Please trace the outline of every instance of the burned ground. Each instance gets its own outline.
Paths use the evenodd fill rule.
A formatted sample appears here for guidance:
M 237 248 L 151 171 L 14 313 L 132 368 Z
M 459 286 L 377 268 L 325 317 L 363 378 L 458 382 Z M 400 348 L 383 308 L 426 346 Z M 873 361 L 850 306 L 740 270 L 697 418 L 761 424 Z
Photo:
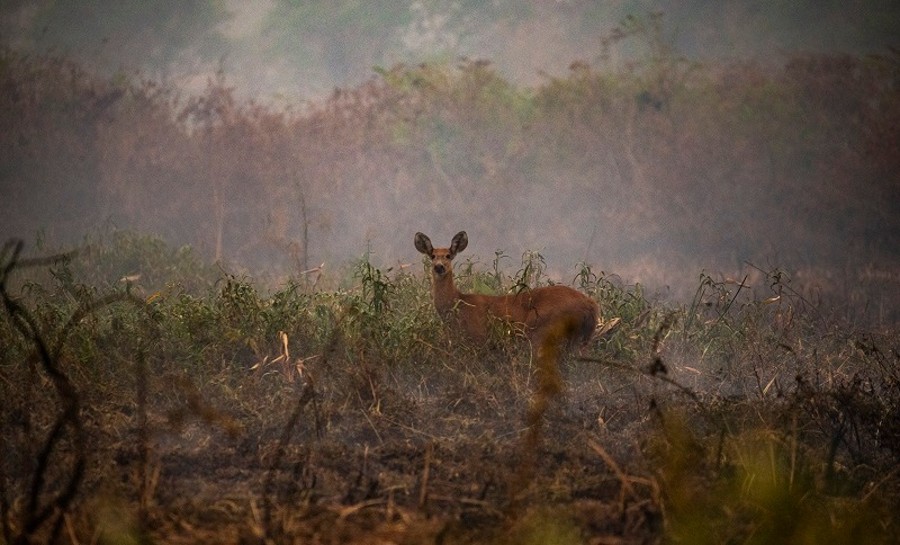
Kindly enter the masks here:
M 248 281 L 232 277 L 217 278 L 205 295 L 168 287 L 144 294 L 134 286 L 110 290 L 78 282 L 77 265 L 56 263 L 50 276 L 28 275 L 36 282 L 13 298 L 11 275 L 4 284 L 2 386 L 2 511 L 5 542 L 328 543 L 655 543 L 688 540 L 695 543 L 795 541 L 839 542 L 858 537 L 872 543 L 894 542 L 900 532 L 895 508 L 900 492 L 896 461 L 900 449 L 897 333 L 889 327 L 855 327 L 810 305 L 800 292 L 781 284 L 781 295 L 763 300 L 746 298 L 740 285 L 706 283 L 690 305 L 680 307 L 647 300 L 640 290 L 582 270 L 580 288 L 600 302 L 604 319 L 620 323 L 562 364 L 565 391 L 542 400 L 540 366 L 514 332 L 500 331 L 489 347 L 471 347 L 452 339 L 434 316 L 425 278 L 405 273 L 388 274 L 362 263 L 350 288 L 314 289 L 297 282 L 267 294 Z

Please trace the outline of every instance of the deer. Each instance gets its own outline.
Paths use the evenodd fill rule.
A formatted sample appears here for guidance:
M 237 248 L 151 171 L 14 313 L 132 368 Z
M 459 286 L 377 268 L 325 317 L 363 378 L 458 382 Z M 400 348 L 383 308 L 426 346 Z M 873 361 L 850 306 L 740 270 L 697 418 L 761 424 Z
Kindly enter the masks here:
M 495 296 L 460 292 L 454 283 L 453 259 L 468 246 L 467 232 L 461 231 L 452 238 L 450 246 L 446 248 L 434 248 L 429 237 L 418 231 L 415 236 L 415 248 L 430 259 L 432 292 L 434 304 L 439 317 L 454 329 L 462 332 L 475 342 L 483 344 L 487 339 L 493 319 L 522 328 L 533 349 L 537 351 L 539 362 L 552 360 L 554 367 L 560 353 L 589 342 L 596 328 L 599 311 L 598 304 L 588 296 L 568 286 L 556 285 L 524 289 L 516 293 Z

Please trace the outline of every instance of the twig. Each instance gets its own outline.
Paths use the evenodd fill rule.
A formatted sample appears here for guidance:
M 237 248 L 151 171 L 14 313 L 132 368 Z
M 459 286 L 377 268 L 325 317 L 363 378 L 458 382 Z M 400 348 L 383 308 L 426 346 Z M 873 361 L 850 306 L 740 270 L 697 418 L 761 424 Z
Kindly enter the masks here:
M 80 416 L 80 397 L 68 377 L 58 368 L 57 351 L 51 352 L 31 314 L 8 293 L 6 284 L 10 273 L 18 266 L 20 253 L 24 245 L 21 239 L 5 243 L 0 257 L 5 258 L 10 253 L 9 261 L 0 266 L 0 296 L 11 321 L 24 337 L 33 343 L 45 373 L 50 377 L 63 407 L 37 456 L 37 462 L 32 478 L 23 531 L 18 537 L 17 542 L 26 543 L 43 524 L 54 517 L 50 535 L 51 542 L 56 540 L 65 522 L 64 516 L 78 489 L 83 478 L 86 463 L 85 436 Z M 40 497 L 43 490 L 51 456 L 61 441 L 67 427 L 72 427 L 75 460 L 68 480 L 58 495 L 46 505 L 40 507 Z M 25 264 L 29 266 L 36 264 L 40 260 L 31 260 Z M 66 328 L 60 334 L 61 339 L 65 337 Z
M 369 416 L 367 411 L 363 409 L 361 413 L 367 421 L 373 432 L 376 436 L 380 444 L 383 444 L 384 442 L 382 437 L 374 423 Z
M 339 519 L 343 520 L 349 516 L 358 512 L 366 508 L 383 505 L 386 505 L 388 501 L 386 498 L 375 498 L 367 500 L 348 506 L 335 509 L 338 514 Z
M 652 370 L 648 372 L 632 366 L 617 362 L 592 357 L 580 356 L 576 358 L 580 361 L 599 363 L 617 369 L 633 373 L 650 377 L 665 382 L 674 386 L 697 403 L 701 408 L 705 408 L 702 402 L 696 394 L 689 388 L 666 376 Z
M 634 499 L 639 498 L 630 482 L 630 478 L 625 474 L 614 459 L 606 451 L 600 444 L 592 440 L 588 440 L 588 444 L 601 458 L 604 462 L 613 472 L 619 480 L 621 484 L 620 497 L 620 501 L 624 510 L 625 492 L 628 492 Z
M 419 496 L 418 507 L 421 511 L 425 508 L 428 496 L 428 484 L 430 473 L 431 460 L 433 455 L 434 445 L 433 443 L 429 442 L 425 451 L 424 467 L 423 469 Z

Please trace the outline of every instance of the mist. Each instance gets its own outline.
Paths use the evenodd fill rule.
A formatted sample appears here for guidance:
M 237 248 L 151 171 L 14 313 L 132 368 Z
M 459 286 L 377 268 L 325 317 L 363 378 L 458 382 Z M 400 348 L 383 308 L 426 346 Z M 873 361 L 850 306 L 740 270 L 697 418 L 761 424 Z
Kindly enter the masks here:
M 545 82 L 548 76 L 563 76 L 574 60 L 613 69 L 648 56 L 647 43 L 612 40 L 615 33 L 642 31 L 653 33 L 658 45 L 692 60 L 755 59 L 778 63 L 798 52 L 882 53 L 898 44 L 900 10 L 894 2 L 879 0 L 848 2 L 678 2 L 669 1 L 597 2 L 590 1 L 464 2 L 428 1 L 379 2 L 377 8 L 348 2 L 289 2 L 270 0 L 251 2 L 229 1 L 183 3 L 97 2 L 75 6 L 58 1 L 6 2 L 0 9 L 0 28 L 4 45 L 23 51 L 64 55 L 103 75 L 139 75 L 192 92 L 202 91 L 208 78 L 222 71 L 242 98 L 291 104 L 321 98 L 336 88 L 356 87 L 371 77 L 373 68 L 470 57 L 489 60 L 513 83 L 530 86 Z M 659 25 L 648 24 L 649 16 L 661 16 Z
M 580 264 L 671 297 L 688 299 L 701 274 L 740 281 L 780 267 L 818 292 L 840 293 L 853 305 L 891 305 L 900 280 L 900 182 L 897 172 L 899 6 L 891 2 L 820 3 L 744 2 L 389 2 L 370 9 L 351 3 L 230 2 L 185 4 L 14 2 L 0 8 L 5 96 L 0 235 L 74 244 L 111 228 L 154 233 L 175 246 L 186 244 L 251 276 L 282 278 L 323 263 L 335 270 L 365 254 L 379 267 L 416 267 L 421 260 L 411 242 L 417 230 L 444 246 L 458 230 L 467 230 L 471 244 L 464 255 L 486 269 L 497 256 L 514 271 L 524 252 L 540 252 L 552 279 L 570 284 Z

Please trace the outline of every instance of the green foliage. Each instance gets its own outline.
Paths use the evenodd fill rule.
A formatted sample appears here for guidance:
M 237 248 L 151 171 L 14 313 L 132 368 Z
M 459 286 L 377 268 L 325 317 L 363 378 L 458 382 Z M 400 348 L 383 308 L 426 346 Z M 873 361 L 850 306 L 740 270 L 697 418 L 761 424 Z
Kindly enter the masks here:
M 78 492 L 86 506 L 98 501 L 95 485 L 114 488 L 125 499 L 147 492 L 102 461 L 130 453 L 134 427 L 161 439 L 141 447 L 160 454 L 157 464 L 177 473 L 185 443 L 199 440 L 201 449 L 190 453 L 192 484 L 195 464 L 212 448 L 217 463 L 228 463 L 230 451 L 251 451 L 239 464 L 245 472 L 269 459 L 272 440 L 297 405 L 299 383 L 314 393 L 315 411 L 295 444 L 283 446 L 287 458 L 308 465 L 310 451 L 323 459 L 309 471 L 337 471 L 322 485 L 301 471 L 308 503 L 285 500 L 292 510 L 329 506 L 336 491 L 391 499 L 397 509 L 421 509 L 422 497 L 349 474 L 339 463 L 380 464 L 378 470 L 421 475 L 423 461 L 415 445 L 427 438 L 426 462 L 445 502 L 460 498 L 458 506 L 493 505 L 484 512 L 504 509 L 508 533 L 501 535 L 477 526 L 467 530 L 505 542 L 575 543 L 587 536 L 640 530 L 642 537 L 699 543 L 792 541 L 889 543 L 898 534 L 896 458 L 900 445 L 895 423 L 900 404 L 895 332 L 864 333 L 834 328 L 792 286 L 780 269 L 764 273 L 772 296 L 752 298 L 744 283 L 719 282 L 704 274 L 691 305 L 672 306 L 648 299 L 640 288 L 581 264 L 575 285 L 600 303 L 605 322 L 618 317 L 620 324 L 567 364 L 568 390 L 558 414 L 548 410 L 548 439 L 541 450 L 526 453 L 517 438 L 535 387 L 531 355 L 511 332 L 502 332 L 484 349 L 459 343 L 436 317 L 426 276 L 376 267 L 366 254 L 329 290 L 315 290 L 295 279 L 270 292 L 248 277 L 222 274 L 199 289 L 185 289 L 177 278 L 197 279 L 195 262 L 153 240 L 132 235 L 110 239 L 111 247 L 54 258 L 43 265 L 0 270 L 30 277 L 14 295 L 7 275 L 0 279 L 5 305 L 0 315 L 0 390 L 4 438 L 16 448 L 3 458 L 7 497 L 27 498 L 29 484 L 12 471 L 36 453 L 43 426 L 18 423 L 50 421 L 59 402 L 44 385 L 51 376 L 34 362 L 36 338 L 61 346 L 56 363 L 82 402 L 90 454 L 89 486 Z M 460 281 L 504 291 L 547 283 L 541 254 L 527 252 L 518 271 L 507 275 L 501 250 L 486 272 L 471 261 L 459 265 Z M 75 278 L 76 265 L 105 279 L 133 256 L 167 287 L 137 299 L 137 286 L 83 284 Z M 512 461 L 541 453 L 531 489 Z M 488 482 L 477 501 L 471 499 L 474 481 L 453 485 L 473 471 Z M 15 519 L 25 501 L 5 502 L 7 520 Z M 75 517 L 72 526 L 95 532 L 97 523 Z M 162 494 L 151 508 L 158 515 L 171 508 Z M 63 460 L 75 448 L 63 440 L 55 454 Z M 391 444 L 415 453 L 406 466 Z M 26 314 L 37 328 L 20 327 Z M 168 486 L 181 481 L 179 475 L 167 475 Z
M 193 293 L 201 292 L 221 274 L 215 268 L 203 263 L 199 255 L 189 246 L 182 246 L 174 249 L 159 237 L 128 231 L 117 231 L 110 232 L 108 241 L 101 239 L 94 243 L 88 243 L 84 251 L 75 257 L 72 263 L 73 273 L 80 283 L 106 288 L 121 285 L 141 286 L 148 294 L 158 291 L 171 284 Z
M 797 429 L 783 431 L 775 421 L 759 428 L 710 439 L 698 438 L 690 425 L 676 414 L 667 414 L 665 425 L 650 452 L 659 469 L 670 509 L 671 539 L 699 544 L 732 542 L 738 540 L 748 543 L 846 543 L 858 540 L 868 543 L 888 543 L 892 540 L 878 528 L 878 522 L 888 515 L 885 505 L 870 501 L 870 495 L 859 490 L 836 495 L 831 487 L 829 473 L 831 468 L 821 452 L 812 449 L 797 436 Z M 849 496 L 861 498 L 850 502 Z
M 394 130 L 399 145 L 408 146 L 414 142 L 423 147 L 431 161 L 443 176 L 471 179 L 494 176 L 496 169 L 506 168 L 525 146 L 526 128 L 536 112 L 529 93 L 518 89 L 502 78 L 486 61 L 466 61 L 454 65 L 443 63 L 422 64 L 416 67 L 396 66 L 390 70 L 378 70 L 384 82 L 393 90 L 424 106 L 411 117 L 402 116 Z

